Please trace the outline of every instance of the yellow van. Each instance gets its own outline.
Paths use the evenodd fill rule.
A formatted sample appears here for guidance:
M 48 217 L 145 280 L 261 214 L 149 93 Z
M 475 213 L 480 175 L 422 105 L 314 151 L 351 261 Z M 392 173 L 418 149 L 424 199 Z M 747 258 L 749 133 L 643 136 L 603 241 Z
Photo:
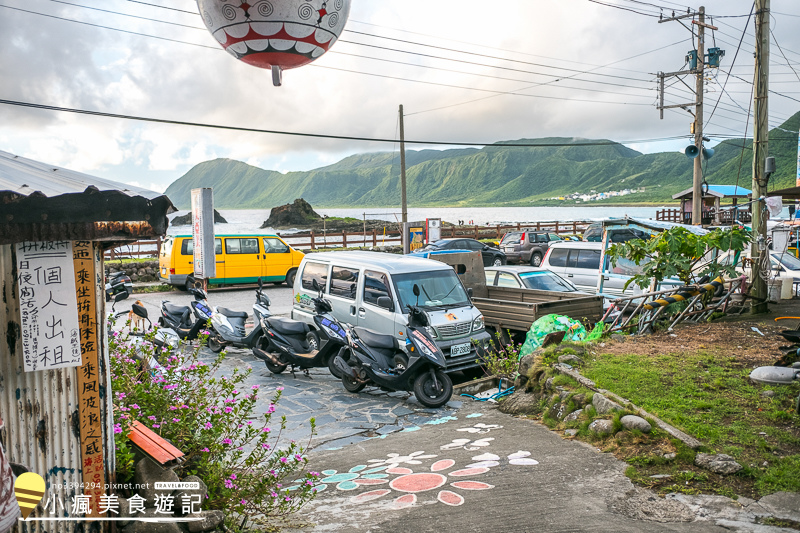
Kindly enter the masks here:
M 276 235 L 271 234 L 263 235 L 218 235 L 215 239 L 216 267 L 216 277 L 209 280 L 210 285 L 221 286 L 252 283 L 256 283 L 260 277 L 263 281 L 278 284 L 285 282 L 292 287 L 296 272 L 304 256 L 302 252 L 295 250 Z M 193 285 L 193 239 L 191 235 L 167 236 L 161 246 L 159 262 L 160 279 L 165 283 L 187 289 Z

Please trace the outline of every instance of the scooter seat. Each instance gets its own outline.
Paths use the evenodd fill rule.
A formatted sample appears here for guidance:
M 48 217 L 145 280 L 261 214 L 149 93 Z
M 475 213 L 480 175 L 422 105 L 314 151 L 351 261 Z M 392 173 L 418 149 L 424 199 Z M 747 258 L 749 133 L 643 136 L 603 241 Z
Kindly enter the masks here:
M 163 305 L 167 313 L 173 316 L 183 316 L 187 312 L 192 312 L 188 306 L 178 306 L 170 304 L 165 302 Z
M 398 350 L 398 343 L 396 338 L 390 335 L 380 334 L 365 328 L 355 327 L 354 330 L 357 336 L 367 345 L 374 348 L 379 348 L 393 350 Z
M 228 309 L 222 307 L 218 307 L 217 310 L 220 314 L 229 318 L 242 318 L 246 319 L 249 315 L 245 312 L 239 312 Z
M 306 323 L 290 319 L 277 317 L 270 317 L 268 320 L 269 324 L 279 333 L 290 335 L 300 335 L 308 333 L 310 329 Z

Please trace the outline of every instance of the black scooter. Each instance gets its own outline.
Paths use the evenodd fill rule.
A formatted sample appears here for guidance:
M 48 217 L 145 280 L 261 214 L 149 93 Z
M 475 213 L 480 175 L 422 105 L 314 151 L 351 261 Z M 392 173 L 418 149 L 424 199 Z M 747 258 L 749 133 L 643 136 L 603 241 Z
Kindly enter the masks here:
M 158 325 L 163 328 L 168 328 L 174 331 L 180 339 L 191 341 L 197 339 L 199 332 L 206 327 L 208 320 L 211 319 L 212 313 L 207 301 L 207 295 L 202 289 L 195 287 L 188 290 L 194 297 L 194 301 L 190 302 L 190 306 L 175 306 L 166 301 L 162 301 L 161 308 L 161 315 L 158 320 Z
M 413 391 L 418 401 L 428 408 L 439 408 L 451 399 L 453 388 L 452 381 L 444 371 L 446 364 L 444 355 L 425 329 L 429 324 L 428 315 L 418 306 L 419 288 L 415 283 L 412 291 L 417 298 L 417 305 L 409 306 L 408 323 L 406 330 L 406 351 L 402 351 L 395 336 L 381 334 L 359 327 L 352 328 L 348 337 L 349 349 L 342 350 L 335 358 L 334 364 L 341 374 L 344 387 L 350 392 L 358 392 L 371 382 L 385 390 L 396 391 Z
M 211 317 L 212 326 L 214 330 L 208 340 L 208 346 L 210 350 L 216 353 L 226 346 L 231 345 L 241 348 L 253 348 L 263 333 L 261 319 L 270 315 L 270 300 L 267 295 L 263 293 L 263 281 L 259 278 L 256 293 L 256 300 L 253 306 L 254 320 L 254 326 L 248 335 L 245 325 L 249 314 L 245 312 L 240 312 L 221 307 L 215 307 Z
M 322 289 L 314 279 L 311 286 L 320 294 L 313 301 L 315 308 L 314 321 L 318 330 L 313 332 L 307 323 L 290 319 L 268 316 L 261 319 L 264 334 L 253 349 L 253 354 L 264 361 L 268 369 L 275 374 L 281 373 L 289 366 L 293 373 L 297 367 L 308 373 L 309 368 L 328 366 L 329 370 L 337 377 L 341 377 L 333 362 L 336 355 L 346 344 L 347 332 L 340 322 L 333 317 L 331 304 L 322 297 Z
M 116 297 L 121 294 L 125 295 L 119 299 L 124 299 L 128 297 L 133 293 L 132 280 L 125 272 L 121 271 L 108 276 L 105 288 L 105 298 L 106 302 L 117 301 Z

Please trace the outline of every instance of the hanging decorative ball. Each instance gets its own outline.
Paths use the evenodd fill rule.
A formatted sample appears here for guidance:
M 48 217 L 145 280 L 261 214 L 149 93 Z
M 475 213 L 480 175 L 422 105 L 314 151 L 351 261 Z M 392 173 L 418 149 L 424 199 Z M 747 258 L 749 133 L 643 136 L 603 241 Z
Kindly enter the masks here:
M 197 0 L 199 11 L 207 28 L 225 50 L 237 59 L 254 66 L 272 70 L 274 85 L 279 86 L 282 81 L 282 70 L 295 68 L 311 63 L 330 49 L 342 32 L 349 16 L 350 0 Z

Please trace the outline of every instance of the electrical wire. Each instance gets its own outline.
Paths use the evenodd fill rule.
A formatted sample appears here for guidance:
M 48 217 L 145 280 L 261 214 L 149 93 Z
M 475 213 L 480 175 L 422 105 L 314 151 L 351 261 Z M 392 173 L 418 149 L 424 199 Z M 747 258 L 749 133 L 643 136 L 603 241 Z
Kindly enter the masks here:
M 795 75 L 797 78 L 799 82 L 800 80 L 800 76 L 791 64 L 784 53 L 783 50 L 777 40 L 771 28 L 770 31 L 771 36 L 772 34 L 773 41 L 776 45 L 781 53 L 783 57 L 787 62 L 787 64 Z
M 50 0 L 51 2 L 102 12 L 143 20 L 187 28 L 206 31 L 206 27 L 188 25 L 175 22 L 156 19 L 110 10 L 68 2 L 63 0 Z
M 736 49 L 730 68 L 731 72 L 736 62 L 745 34 L 747 26 L 749 25 L 750 19 L 755 8 L 755 2 L 754 2 L 747 20 L 745 24 L 745 28 L 740 39 L 739 44 Z M 710 121 L 713 117 L 720 102 L 722 97 L 721 93 L 714 106 L 708 120 Z M 724 84 L 722 86 L 722 92 L 724 93 L 727 83 L 731 76 L 729 71 Z M 731 97 L 732 101 L 734 99 Z
M 0 99 L 0 105 L 4 105 L 69 113 L 154 123 L 243 132 L 272 134 L 290 136 L 386 143 L 397 143 L 397 139 L 363 137 L 357 136 L 339 135 L 264 129 L 165 119 L 113 113 L 55 106 L 11 100 Z M 587 146 L 604 146 L 622 144 L 635 144 L 684 139 L 689 136 L 678 136 L 620 142 L 616 141 L 594 141 L 579 143 L 511 143 L 436 141 L 424 140 L 403 140 L 407 144 L 412 144 L 442 146 L 482 146 L 505 147 L 525 147 L 529 148 L 544 147 Z
M 161 5 L 157 4 L 150 3 L 138 0 L 126 0 L 133 3 L 145 5 L 158 8 L 170 10 L 180 12 L 191 14 L 199 16 L 199 13 L 195 11 L 190 11 Z

